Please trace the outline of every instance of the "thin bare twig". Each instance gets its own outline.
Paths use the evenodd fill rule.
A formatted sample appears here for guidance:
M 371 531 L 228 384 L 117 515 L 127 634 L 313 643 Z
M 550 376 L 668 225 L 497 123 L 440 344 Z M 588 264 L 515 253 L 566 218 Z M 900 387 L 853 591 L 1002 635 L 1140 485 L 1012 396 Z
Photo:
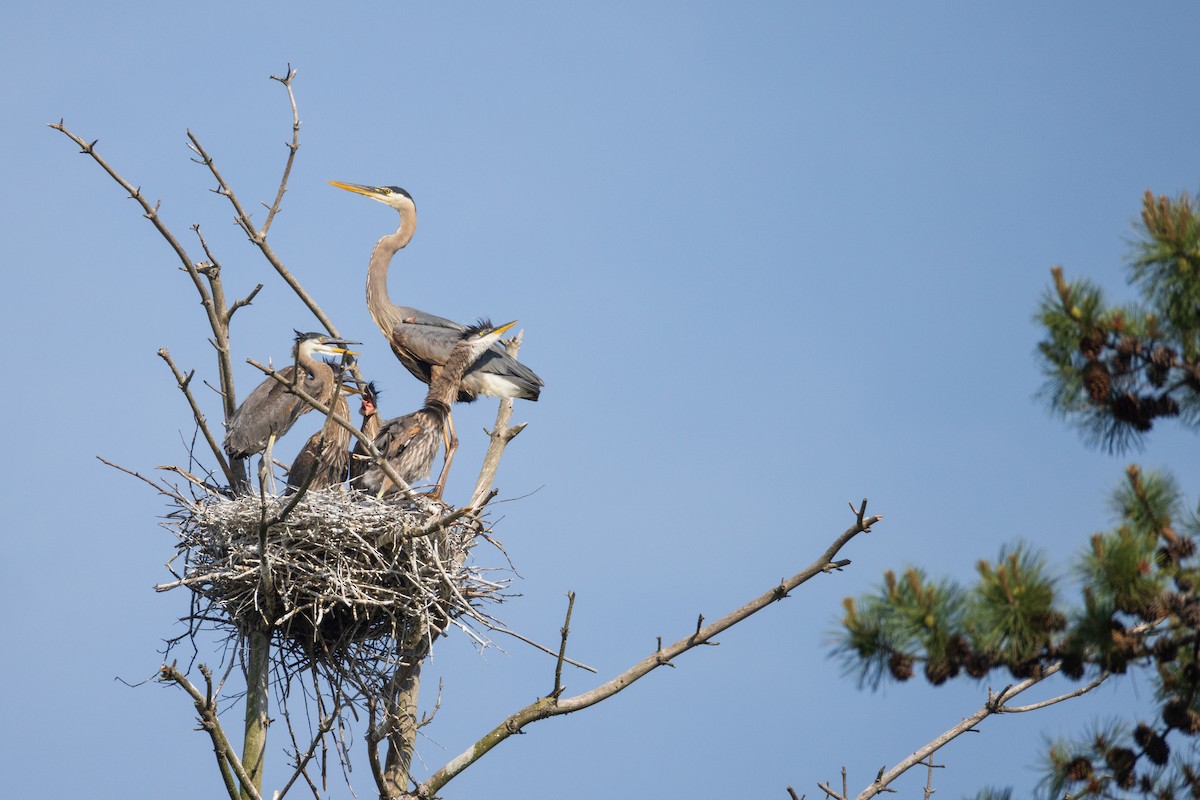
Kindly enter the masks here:
M 235 485 L 234 476 L 221 448 L 212 434 L 207 424 L 206 419 L 189 387 L 194 371 L 184 375 L 175 364 L 167 348 L 163 347 L 156 352 L 169 366 L 177 382 L 178 387 L 184 395 L 191 409 L 194 418 L 231 487 Z
M 564 690 L 561 680 L 563 666 L 569 634 L 569 628 L 576 594 L 572 591 L 567 591 L 568 605 L 563 626 L 560 630 L 561 636 L 561 642 L 555 670 L 554 687 L 550 696 L 558 698 Z
M 519 633 L 497 625 L 493 622 L 484 621 L 482 622 L 490 631 L 510 636 L 551 656 L 557 656 L 557 652 Z M 563 662 L 592 673 L 598 673 L 597 669 L 568 657 L 564 656 Z
M 107 460 L 100 456 L 95 456 L 98 460 L 106 465 L 139 479 L 148 484 L 161 494 L 183 504 L 187 502 L 178 492 L 165 488 L 154 481 L 133 470 L 126 468 Z
M 223 300 L 219 304 L 202 279 L 198 268 L 180 242 L 170 231 L 160 217 L 158 203 L 151 205 L 141 192 L 140 187 L 135 187 L 127 181 L 104 159 L 96 151 L 95 146 L 98 140 L 87 142 L 66 128 L 61 119 L 58 124 L 50 124 L 50 127 L 64 134 L 81 148 L 81 153 L 89 156 L 140 205 L 145 216 L 173 250 L 191 279 L 205 309 L 218 353 L 220 378 L 226 421 L 230 418 L 236 408 L 232 366 L 229 355 L 228 328 Z M 219 285 L 219 277 L 210 274 L 209 279 L 210 285 Z
M 219 187 L 213 192 L 227 198 L 235 209 L 235 222 L 243 231 L 252 243 L 257 246 L 267 260 L 289 287 L 306 306 L 332 337 L 342 338 L 336 327 L 312 297 L 300 284 L 278 257 L 268 243 L 265 233 L 256 229 L 249 214 L 243 207 L 237 197 L 216 166 L 215 162 L 202 145 L 197 135 L 189 130 L 187 134 L 190 143 L 189 147 L 199 157 L 196 161 L 209 169 Z
M 292 81 L 298 72 L 288 63 L 285 77 L 270 76 L 271 80 L 277 81 L 283 85 L 287 92 L 292 111 L 293 123 L 292 129 L 293 133 L 291 143 L 287 145 L 289 149 L 289 153 L 274 202 L 268 208 L 268 214 L 259 233 L 260 237 L 265 238 L 275 216 L 278 212 L 283 198 L 286 192 L 286 188 L 299 146 L 299 136 L 300 122 L 294 93 L 292 89 Z
M 298 761 L 297 765 L 290 779 L 281 790 L 274 795 L 273 800 L 281 800 L 300 776 L 305 773 L 307 765 L 315 755 L 317 748 L 327 733 L 332 730 L 334 723 L 340 710 L 340 701 L 335 701 L 334 709 L 330 714 L 323 718 L 308 750 Z
M 1110 677 L 1112 673 L 1104 672 L 1086 685 L 1070 692 L 1042 701 L 1025 706 L 1015 707 L 1004 705 L 996 709 L 996 713 L 1025 713 L 1054 705 L 1061 702 L 1081 696 L 1096 688 Z

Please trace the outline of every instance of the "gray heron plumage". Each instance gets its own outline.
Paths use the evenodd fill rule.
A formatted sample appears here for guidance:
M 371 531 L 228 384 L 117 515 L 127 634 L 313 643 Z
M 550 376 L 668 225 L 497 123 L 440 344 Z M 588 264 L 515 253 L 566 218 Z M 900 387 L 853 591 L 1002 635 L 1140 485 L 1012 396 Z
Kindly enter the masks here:
M 438 369 L 447 362 L 453 349 L 468 329 L 465 325 L 409 307 L 395 305 L 391 300 L 387 288 L 388 269 L 395 254 L 409 243 L 417 226 L 415 204 L 408 192 L 397 186 L 371 186 L 329 181 L 331 185 L 381 202 L 397 211 L 400 217 L 400 224 L 396 232 L 381 237 L 370 255 L 366 291 L 369 312 L 397 357 L 412 374 L 426 384 L 431 383 Z M 533 371 L 510 356 L 497 343 L 484 350 L 463 376 L 455 400 L 469 403 L 480 394 L 537 401 L 544 383 Z
M 380 419 L 378 411 L 378 398 L 379 390 L 375 382 L 371 382 L 362 388 L 360 411 L 362 418 L 360 429 L 364 436 L 373 442 L 379 432 L 380 424 Z M 369 464 L 370 457 L 361 440 L 356 439 L 351 456 L 348 473 L 352 485 L 357 483 L 357 479 L 365 472 Z
M 349 443 L 352 433 L 328 416 L 322 428 L 310 437 L 294 460 L 288 472 L 288 492 L 296 492 L 304 485 L 313 490 L 327 489 L 346 483 L 350 458 Z M 350 414 L 348 402 L 340 394 L 336 397 L 333 407 L 334 413 L 347 421 Z
M 382 422 L 374 442 L 375 446 L 388 461 L 402 480 L 411 485 L 428 477 L 443 440 L 445 426 L 451 403 L 458 393 L 461 381 L 475 363 L 515 322 L 511 322 L 496 328 L 482 322 L 478 328 L 468 328 L 460 333 L 447 361 L 430 385 L 423 407 L 418 411 Z M 370 464 L 358 480 L 357 488 L 382 496 L 401 487 L 394 487 L 378 464 Z M 447 462 L 434 494 L 440 498 L 452 453 L 451 449 L 447 454 Z
M 264 451 L 269 443 L 286 433 L 300 416 L 311 410 L 311 406 L 272 377 L 268 377 L 249 394 L 230 419 L 224 439 L 224 449 L 231 458 L 243 458 Z M 354 354 L 345 347 L 348 342 L 317 333 L 297 333 L 293 353 L 295 363 L 279 371 L 282 376 L 310 396 L 327 406 L 333 399 L 336 386 L 334 368 L 313 356 Z

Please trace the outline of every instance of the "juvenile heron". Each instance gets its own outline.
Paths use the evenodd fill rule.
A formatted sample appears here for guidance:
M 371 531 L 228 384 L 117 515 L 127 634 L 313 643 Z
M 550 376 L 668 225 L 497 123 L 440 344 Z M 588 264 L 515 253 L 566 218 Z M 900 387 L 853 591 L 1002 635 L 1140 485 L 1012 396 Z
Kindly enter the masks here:
M 294 460 L 288 473 L 288 494 L 297 491 L 303 486 L 316 490 L 334 487 L 346 482 L 350 459 L 349 444 L 351 433 L 328 416 L 322 428 L 310 437 Z M 350 414 L 348 402 L 339 394 L 334 403 L 334 413 L 347 421 Z
M 286 433 L 299 417 L 312 409 L 308 403 L 288 391 L 288 387 L 269 376 L 248 395 L 229 421 L 224 439 L 224 449 L 231 458 L 242 458 L 265 451 L 264 461 L 268 460 L 275 440 Z M 318 333 L 297 333 L 293 353 L 295 363 L 279 371 L 281 375 L 311 397 L 327 406 L 334 398 L 336 382 L 334 368 L 313 356 L 354 354 L 345 348 L 346 342 Z
M 362 387 L 360 411 L 362 418 L 360 430 L 372 442 L 379 433 L 380 423 L 377 405 L 379 389 L 373 381 Z M 357 485 L 357 479 L 367 470 L 371 458 L 361 440 L 356 439 L 350 461 L 348 473 L 352 485 Z
M 330 181 L 330 185 L 374 199 L 396 210 L 401 218 L 397 231 L 380 238 L 372 252 L 369 262 L 366 291 L 369 312 L 397 357 L 412 374 L 426 384 L 430 384 L 439 368 L 446 364 L 454 348 L 468 328 L 462 324 L 409 307 L 397 306 L 390 299 L 387 288 L 388 268 L 395 254 L 409 243 L 415 231 L 416 223 L 415 203 L 407 191 L 397 186 L 369 186 Z M 544 383 L 534 372 L 507 354 L 504 349 L 493 342 L 466 371 L 453 398 L 460 402 L 470 402 L 480 394 L 537 401 Z
M 443 437 L 443 428 L 452 402 L 460 390 L 460 383 L 479 357 L 505 333 L 516 321 L 494 328 L 485 323 L 462 331 L 446 362 L 430 385 L 424 405 L 419 411 L 383 422 L 374 441 L 375 446 L 388 461 L 402 480 L 411 486 L 429 475 Z M 381 497 L 393 490 L 406 488 L 393 486 L 378 464 L 371 463 L 360 477 L 357 487 Z M 440 498 L 453 453 L 451 448 L 446 454 L 446 463 L 433 494 Z

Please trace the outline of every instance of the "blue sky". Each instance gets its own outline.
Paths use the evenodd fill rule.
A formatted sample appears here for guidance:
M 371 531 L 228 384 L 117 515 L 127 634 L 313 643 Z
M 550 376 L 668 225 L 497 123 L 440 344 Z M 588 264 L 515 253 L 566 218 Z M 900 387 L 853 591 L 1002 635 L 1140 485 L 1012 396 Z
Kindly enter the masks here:
M 1132 297 L 1121 272 L 1143 191 L 1195 191 L 1200 170 L 1194 43 L 1200 12 L 1193 3 L 1101 4 L 596 3 L 318 4 L 47 3 L 9 9 L 0 39 L 1 147 L 9 155 L 3 221 L 8 286 L 1 301 L 8 328 L 37 349 L 33 384 L 0 400 L 9 428 L 1 488 L 8 513 L 0 589 L 11 632 L 0 674 L 9 691 L 6 795 L 38 798 L 83 785 L 93 798 L 219 794 L 208 738 L 193 731 L 192 706 L 176 689 L 122 686 L 155 673 L 161 640 L 177 634 L 186 596 L 153 593 L 174 542 L 157 524 L 166 508 L 145 486 L 96 462 L 97 454 L 142 472 L 185 459 L 191 418 L 156 350 L 167 346 L 181 366 L 214 378 L 203 313 L 170 251 L 113 182 L 46 124 L 62 119 L 161 205 L 161 215 L 200 257 L 186 228 L 196 222 L 220 257 L 231 296 L 267 284 L 233 329 L 241 392 L 259 379 L 244 357 L 286 359 L 291 330 L 317 327 L 234 226 L 207 173 L 188 160 L 185 131 L 195 131 L 247 206 L 272 199 L 290 136 L 290 108 L 272 75 L 296 66 L 302 144 L 272 245 L 348 337 L 363 340 L 364 363 L 382 384 L 385 415 L 416 409 L 425 391 L 394 361 L 365 311 L 362 282 L 372 242 L 397 224 L 392 211 L 327 186 L 327 179 L 405 186 L 419 203 L 420 228 L 393 270 L 392 298 L 450 318 L 519 319 L 527 335 L 521 357 L 547 381 L 540 403 L 519 403 L 515 419 L 529 423 L 501 466 L 497 530 L 519 572 L 518 597 L 500 611 L 509 625 L 543 642 L 556 639 L 568 589 L 577 592 L 571 652 L 602 675 L 568 674 L 568 693 L 586 690 L 707 617 L 715 618 L 805 566 L 852 521 L 846 503 L 866 497 L 886 521 L 843 554 L 854 562 L 598 707 L 530 727 L 446 788 L 444 795 L 784 797 L 787 784 L 812 797 L 846 765 L 853 791 L 977 707 L 1005 677 L 934 690 L 915 682 L 864 693 L 825 656 L 842 598 L 876 586 L 884 569 L 912 564 L 965 580 L 1004 543 L 1023 537 L 1065 564 L 1090 533 L 1110 525 L 1105 499 L 1131 458 L 1093 452 L 1039 404 L 1033 311 L 1054 263 L 1099 282 L 1113 298 Z M 426 675 L 444 677 L 443 708 L 420 753 L 432 770 L 553 684 L 553 661 L 511 640 L 479 656 L 461 636 L 446 640 Z M 1128 680 L 1040 714 L 992 720 L 939 754 L 938 797 L 958 798 L 988 784 L 1032 789 L 1045 734 L 1065 733 L 1147 696 Z M 463 500 L 495 409 L 483 402 L 455 412 L 461 446 L 447 499 Z M 1167 423 L 1137 460 L 1173 469 L 1195 499 L 1195 439 Z M 286 458 L 320 422 L 306 418 L 279 447 Z M 361 761 L 354 786 L 369 796 L 370 775 Z M 898 787 L 916 797 L 923 773 Z

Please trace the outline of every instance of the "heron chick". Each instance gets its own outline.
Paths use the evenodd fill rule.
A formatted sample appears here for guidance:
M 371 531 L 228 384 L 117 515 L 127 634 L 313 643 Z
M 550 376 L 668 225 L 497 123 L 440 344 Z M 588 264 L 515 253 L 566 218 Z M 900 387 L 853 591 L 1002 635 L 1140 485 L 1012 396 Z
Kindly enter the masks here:
M 228 422 L 224 443 L 225 452 L 232 458 L 244 458 L 263 451 L 279 437 L 283 436 L 301 415 L 310 411 L 312 407 L 273 377 L 268 377 L 249 394 Z M 344 347 L 352 343 L 314 332 L 302 333 L 297 331 L 292 353 L 295 363 L 279 371 L 280 376 L 327 407 L 334 399 L 336 380 L 334 368 L 313 356 L 320 355 L 357 355 Z
M 352 434 L 329 415 L 322 428 L 310 437 L 294 460 L 288 472 L 288 493 L 299 491 L 301 487 L 316 490 L 339 486 L 347 480 L 350 459 L 349 442 Z M 348 420 L 350 407 L 344 397 L 339 394 L 336 398 L 333 407 L 334 414 Z
M 379 432 L 380 426 L 380 420 L 378 410 L 378 400 L 379 388 L 373 380 L 361 389 L 361 395 L 360 414 L 363 418 L 359 429 L 367 439 L 373 442 Z M 348 472 L 352 486 L 367 469 L 370 463 L 370 456 L 361 440 L 356 438 L 350 460 Z
M 479 326 L 461 331 L 448 359 L 430 385 L 423 407 L 418 411 L 382 422 L 373 443 L 402 480 L 411 485 L 429 476 L 434 461 L 445 434 L 444 429 L 452 401 L 460 391 L 460 383 L 478 358 L 498 341 L 501 335 L 515 325 L 516 321 L 497 327 L 481 322 Z M 378 464 L 372 463 L 359 478 L 355 487 L 381 497 L 392 492 L 409 488 L 395 486 Z M 448 469 L 444 471 L 434 492 L 434 497 L 440 497 Z M 453 452 L 447 452 L 447 467 Z

